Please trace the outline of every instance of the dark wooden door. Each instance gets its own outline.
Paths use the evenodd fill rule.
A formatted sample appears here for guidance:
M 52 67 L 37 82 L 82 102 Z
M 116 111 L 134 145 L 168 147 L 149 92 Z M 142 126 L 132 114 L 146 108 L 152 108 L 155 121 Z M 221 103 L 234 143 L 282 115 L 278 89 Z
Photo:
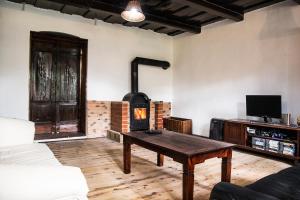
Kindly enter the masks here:
M 75 47 L 60 47 L 58 50 L 56 72 L 56 77 L 55 75 L 56 85 L 55 97 L 56 101 L 56 123 L 57 133 L 75 133 L 82 131 L 79 129 L 80 121 L 80 115 L 79 117 L 80 109 L 79 103 L 80 97 L 80 84 L 80 49 Z
M 36 122 L 36 133 L 42 133 L 40 134 L 49 133 L 54 133 L 55 131 L 55 82 L 53 78 L 55 75 L 55 59 L 54 61 L 55 53 L 55 43 L 46 43 L 39 41 L 37 41 L 32 44 L 31 64 L 30 77 L 30 94 L 30 120 Z
M 30 96 L 30 119 L 36 123 L 36 139 L 47 139 L 78 136 L 85 135 L 85 109 L 86 57 L 86 41 L 76 37 L 54 33 L 36 32 L 31 32 L 31 41 Z

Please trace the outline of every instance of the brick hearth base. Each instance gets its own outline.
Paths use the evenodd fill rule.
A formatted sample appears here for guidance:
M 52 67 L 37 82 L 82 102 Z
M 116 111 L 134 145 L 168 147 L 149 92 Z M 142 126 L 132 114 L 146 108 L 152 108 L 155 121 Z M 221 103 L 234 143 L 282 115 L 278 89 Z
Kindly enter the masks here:
M 125 101 L 112 102 L 110 101 L 88 101 L 87 106 L 87 138 L 108 137 L 119 142 L 123 140 L 122 139 L 119 132 L 128 132 L 129 130 L 130 119 L 129 114 L 129 102 Z M 149 125 L 150 129 L 158 128 L 162 128 L 163 126 L 162 118 L 166 117 L 170 117 L 171 111 L 171 102 L 166 102 L 159 101 L 155 102 L 150 102 L 150 114 Z

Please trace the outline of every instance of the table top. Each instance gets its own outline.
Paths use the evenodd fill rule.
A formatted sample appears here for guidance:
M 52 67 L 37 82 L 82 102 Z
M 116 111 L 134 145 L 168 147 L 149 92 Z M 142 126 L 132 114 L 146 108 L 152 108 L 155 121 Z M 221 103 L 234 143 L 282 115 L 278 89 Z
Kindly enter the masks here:
M 195 155 L 204 154 L 220 150 L 231 148 L 236 145 L 232 144 L 213 140 L 207 138 L 179 133 L 163 130 L 161 134 L 146 134 L 145 131 L 136 131 L 127 133 L 123 133 L 123 135 L 136 140 L 153 145 L 160 147 L 166 150 L 179 153 L 184 155 L 191 156 Z

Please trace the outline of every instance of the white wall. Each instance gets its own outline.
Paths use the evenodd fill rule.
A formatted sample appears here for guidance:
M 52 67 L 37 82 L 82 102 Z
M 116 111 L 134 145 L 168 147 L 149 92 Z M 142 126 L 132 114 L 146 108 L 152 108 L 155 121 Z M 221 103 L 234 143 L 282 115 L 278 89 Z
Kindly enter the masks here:
M 185 117 L 193 119 L 193 132 L 199 134 L 208 135 L 209 129 L 209 122 L 212 117 L 227 118 L 245 118 L 245 94 L 278 94 L 283 96 L 283 111 L 292 113 L 293 117 L 300 115 L 300 34 L 300 6 L 297 6 L 292 0 L 266 8 L 248 13 L 246 13 L 244 21 L 239 23 L 227 21 L 221 22 L 210 26 L 203 29 L 201 35 L 196 35 L 180 37 L 174 40 L 174 69 L 173 86 L 174 90 L 173 115 L 178 116 Z
M 148 31 L 135 28 L 127 28 L 120 25 L 113 25 L 99 21 L 97 26 L 94 25 L 94 21 L 77 16 L 73 16 L 53 11 L 38 9 L 27 5 L 25 11 L 21 10 L 21 4 L 16 4 L 4 1 L 0 1 L 0 92 L 1 96 L 0 101 L 0 115 L 19 118 L 28 119 L 29 101 L 29 48 L 30 31 L 57 31 L 75 35 L 88 40 L 88 69 L 87 98 L 90 100 L 121 100 L 125 94 L 130 91 L 130 62 L 137 56 L 172 61 L 172 38 L 168 36 Z M 142 67 L 140 70 L 140 90 L 148 94 L 151 99 L 168 101 L 172 101 L 172 67 L 166 71 L 152 67 Z
M 292 0 L 246 14 L 243 22 L 224 21 L 204 28 L 201 34 L 181 36 L 174 39 L 164 35 L 135 28 L 128 28 L 99 21 L 96 27 L 94 21 L 53 11 L 38 9 L 27 5 L 25 11 L 20 10 L 22 5 L 1 1 L 0 12 L 0 115 L 27 119 L 29 106 L 29 31 L 58 31 L 75 35 L 89 40 L 88 53 L 88 100 L 120 100 L 130 89 L 130 62 L 135 56 L 140 56 L 173 61 L 172 67 L 166 71 L 157 68 L 142 66 L 140 72 L 140 91 L 146 92 L 153 100 L 173 101 L 173 116 L 192 118 L 195 133 L 208 135 L 209 122 L 212 117 L 229 118 L 245 118 L 245 94 L 282 94 L 284 103 L 283 108 L 284 112 L 291 112 L 294 118 L 300 114 L 300 95 L 299 91 L 300 81 L 300 6 L 296 6 Z

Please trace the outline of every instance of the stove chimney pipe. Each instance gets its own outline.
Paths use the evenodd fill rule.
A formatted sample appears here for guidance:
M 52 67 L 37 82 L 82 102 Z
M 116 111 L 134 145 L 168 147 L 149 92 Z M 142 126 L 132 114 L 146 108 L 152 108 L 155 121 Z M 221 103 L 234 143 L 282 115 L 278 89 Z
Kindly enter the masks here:
M 163 61 L 151 59 L 146 58 L 136 57 L 131 63 L 131 92 L 134 93 L 138 93 L 138 66 L 139 64 L 152 66 L 159 67 L 160 67 L 165 70 L 169 68 L 170 67 L 170 63 L 166 61 Z

